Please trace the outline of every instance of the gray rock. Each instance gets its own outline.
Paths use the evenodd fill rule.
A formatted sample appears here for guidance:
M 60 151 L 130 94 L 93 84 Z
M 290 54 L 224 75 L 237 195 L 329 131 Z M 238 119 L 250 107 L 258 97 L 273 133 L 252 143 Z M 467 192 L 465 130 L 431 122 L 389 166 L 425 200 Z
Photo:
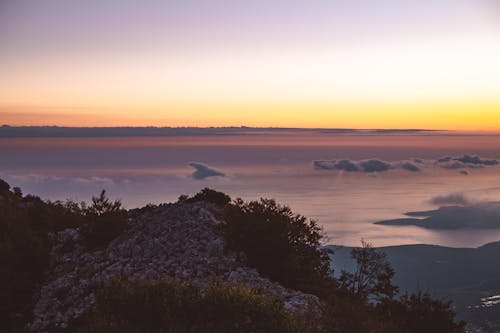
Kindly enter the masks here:
M 264 289 L 267 293 L 283 298 L 287 309 L 304 313 L 320 304 L 317 297 L 288 289 L 259 275 L 255 269 L 245 266 L 240 259 L 243 255 L 224 250 L 224 241 L 213 229 L 219 223 L 214 205 L 206 203 L 178 203 L 162 205 L 129 221 L 129 228 L 114 240 L 103 250 L 90 251 L 83 246 L 81 233 L 76 229 L 68 229 L 51 236 L 54 244 L 50 254 L 50 263 L 34 309 L 33 320 L 27 329 L 37 332 L 46 331 L 52 328 L 65 328 L 70 322 L 91 310 L 95 304 L 95 291 L 114 279 L 145 280 L 156 280 L 164 278 L 187 280 L 204 287 L 215 281 L 228 282 Z

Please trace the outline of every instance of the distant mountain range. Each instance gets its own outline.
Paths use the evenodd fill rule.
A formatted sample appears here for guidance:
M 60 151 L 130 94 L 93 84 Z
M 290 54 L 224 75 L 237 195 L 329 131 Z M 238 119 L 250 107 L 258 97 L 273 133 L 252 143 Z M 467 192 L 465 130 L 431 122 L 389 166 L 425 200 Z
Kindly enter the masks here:
M 483 332 L 500 332 L 500 297 L 494 297 L 500 295 L 500 242 L 486 244 L 478 248 L 453 248 L 431 245 L 408 245 L 384 247 L 377 248 L 386 253 L 387 257 L 395 271 L 394 284 L 399 286 L 401 292 L 428 292 L 437 297 L 441 297 L 452 301 L 458 316 Z M 332 258 L 332 265 L 335 269 L 336 276 L 342 270 L 353 271 L 356 263 L 350 258 L 351 247 L 328 246 L 335 252 Z

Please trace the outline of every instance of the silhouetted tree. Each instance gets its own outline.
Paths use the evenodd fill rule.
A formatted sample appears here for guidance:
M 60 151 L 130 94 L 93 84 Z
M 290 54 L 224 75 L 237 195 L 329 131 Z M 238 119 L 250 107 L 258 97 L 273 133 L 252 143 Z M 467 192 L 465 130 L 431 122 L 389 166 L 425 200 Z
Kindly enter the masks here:
M 123 208 L 119 200 L 112 201 L 106 197 L 106 193 L 103 189 L 98 197 L 92 197 L 92 205 L 85 209 L 86 222 L 82 229 L 84 235 L 89 246 L 93 247 L 98 246 L 102 246 L 106 244 L 121 233 L 125 229 L 127 221 L 127 213 Z
M 241 251 L 245 254 L 247 264 L 256 268 L 261 274 L 281 283 L 285 286 L 321 295 L 325 288 L 325 283 L 332 287 L 332 283 L 328 251 L 321 247 L 322 230 L 315 221 L 293 213 L 289 207 L 276 204 L 275 200 L 267 199 L 261 199 L 257 201 L 245 202 L 241 199 L 237 199 L 225 207 L 223 213 L 223 221 L 220 227 L 229 248 L 237 251 Z
M 356 268 L 354 273 L 343 271 L 339 279 L 341 289 L 358 297 L 365 299 L 377 301 L 385 297 L 392 298 L 397 292 L 398 288 L 392 284 L 391 280 L 394 275 L 394 271 L 386 258 L 386 254 L 375 249 L 369 242 L 362 240 L 362 246 L 359 248 L 354 248 L 351 253 L 352 258 L 356 261 Z
M 202 202 L 200 201 L 206 202 L 213 203 L 220 207 L 223 207 L 231 201 L 231 197 L 226 194 L 209 188 L 205 188 L 198 192 L 194 196 L 190 197 L 187 195 L 183 195 L 179 196 L 178 201 L 181 202 L 193 203 L 196 202 Z

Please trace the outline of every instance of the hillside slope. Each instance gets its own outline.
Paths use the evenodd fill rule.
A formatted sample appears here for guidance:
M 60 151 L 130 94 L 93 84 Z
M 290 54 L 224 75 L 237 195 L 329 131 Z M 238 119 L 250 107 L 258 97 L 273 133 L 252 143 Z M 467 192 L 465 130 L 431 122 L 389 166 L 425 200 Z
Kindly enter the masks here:
M 209 203 L 185 203 L 165 204 L 129 215 L 128 228 L 105 248 L 89 251 L 82 243 L 82 236 L 77 229 L 68 229 L 54 235 L 55 245 L 50 254 L 50 265 L 34 309 L 34 319 L 30 326 L 30 330 L 35 331 L 64 328 L 72 321 L 77 319 L 91 310 L 95 303 L 95 292 L 108 282 L 117 279 L 140 280 L 155 280 L 170 278 L 193 282 L 203 287 L 215 282 L 227 282 L 262 289 L 267 293 L 283 299 L 286 308 L 293 311 L 305 311 L 318 302 L 317 297 L 284 288 L 280 285 L 260 276 L 256 270 L 244 265 L 239 258 L 243 255 L 225 250 L 224 241 L 213 229 L 218 224 L 216 207 Z

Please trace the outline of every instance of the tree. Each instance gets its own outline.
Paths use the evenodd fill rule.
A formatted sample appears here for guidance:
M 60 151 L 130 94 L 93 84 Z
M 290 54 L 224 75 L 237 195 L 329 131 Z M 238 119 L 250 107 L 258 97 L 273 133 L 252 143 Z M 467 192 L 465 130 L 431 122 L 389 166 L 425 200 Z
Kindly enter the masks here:
M 362 247 L 353 249 L 351 253 L 352 258 L 356 261 L 356 268 L 354 273 L 343 271 L 339 279 L 341 289 L 351 294 L 367 300 L 377 301 L 384 297 L 393 298 L 399 289 L 392 284 L 391 280 L 394 275 L 394 271 L 386 258 L 386 254 L 377 250 L 367 241 L 361 239 Z
M 223 209 L 223 221 L 219 228 L 226 240 L 227 246 L 231 249 L 245 254 L 246 263 L 255 268 L 263 275 L 288 287 L 320 295 L 325 292 L 325 285 L 332 286 L 333 282 L 331 275 L 328 251 L 321 247 L 322 229 L 314 220 L 310 220 L 303 216 L 293 213 L 289 207 L 278 205 L 273 199 L 261 199 L 257 201 L 245 202 L 241 199 L 237 199 Z
M 179 196 L 178 201 L 181 202 L 192 203 L 201 201 L 206 202 L 212 203 L 220 207 L 223 207 L 231 201 L 231 197 L 226 194 L 209 188 L 204 188 L 193 196 L 191 198 L 187 195 L 183 195 Z
M 127 221 L 127 213 L 123 208 L 119 200 L 112 201 L 106 197 L 106 193 L 103 189 L 98 197 L 92 197 L 92 204 L 84 210 L 86 219 L 86 223 L 82 228 L 82 232 L 86 238 L 87 244 L 91 247 L 97 247 L 105 245 L 111 240 L 120 234 L 125 229 Z

